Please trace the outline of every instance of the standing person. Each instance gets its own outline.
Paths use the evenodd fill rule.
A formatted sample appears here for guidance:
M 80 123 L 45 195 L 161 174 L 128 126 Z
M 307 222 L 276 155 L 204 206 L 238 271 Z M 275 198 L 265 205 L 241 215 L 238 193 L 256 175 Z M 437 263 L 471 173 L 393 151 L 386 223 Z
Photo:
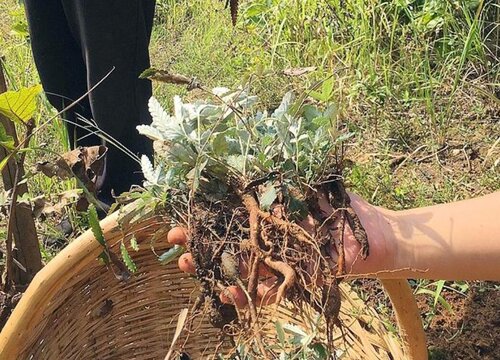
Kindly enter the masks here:
M 87 92 L 109 73 L 108 77 L 77 105 L 63 115 L 67 125 L 71 146 L 85 146 L 100 145 L 103 140 L 74 124 L 83 124 L 79 117 L 94 120 L 98 127 L 122 144 L 136 155 L 144 154 L 152 157 L 152 143 L 136 131 L 137 125 L 151 122 L 147 103 L 152 94 L 151 81 L 139 79 L 139 74 L 150 66 L 148 49 L 153 23 L 155 0 L 25 0 L 25 4 L 34 59 L 49 102 L 60 111 Z M 109 205 L 113 202 L 112 191 L 116 194 L 129 190 L 131 185 L 140 183 L 142 177 L 139 164 L 116 147 L 108 145 L 105 174 L 98 198 Z

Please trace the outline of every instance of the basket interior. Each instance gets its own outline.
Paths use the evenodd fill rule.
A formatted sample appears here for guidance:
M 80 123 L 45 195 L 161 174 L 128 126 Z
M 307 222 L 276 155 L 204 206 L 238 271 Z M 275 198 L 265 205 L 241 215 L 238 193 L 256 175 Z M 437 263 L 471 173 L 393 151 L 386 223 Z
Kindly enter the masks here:
M 119 254 L 119 246 L 122 242 L 128 246 L 130 237 L 135 236 L 139 244 L 139 251 L 128 250 L 139 270 L 126 282 L 118 280 L 113 272 L 91 254 L 88 263 L 81 269 L 76 269 L 65 284 L 48 296 L 48 300 L 43 308 L 42 320 L 30 325 L 28 333 L 23 334 L 23 347 L 19 351 L 19 359 L 164 359 L 171 345 L 181 310 L 190 307 L 199 292 L 196 281 L 178 270 L 176 260 L 167 265 L 160 265 L 157 255 L 168 249 L 165 235 L 168 228 L 160 223 L 155 223 L 144 228 L 128 231 L 111 243 L 111 249 Z M 337 354 L 342 354 L 344 359 L 376 359 L 403 358 L 401 345 L 398 339 L 386 331 L 375 311 L 365 306 L 348 286 L 343 284 L 341 288 L 344 300 L 341 311 L 341 319 L 344 325 L 344 333 L 337 332 Z M 185 329 L 174 346 L 174 359 L 183 351 L 193 359 L 212 359 L 218 354 L 229 354 L 233 348 L 228 341 L 221 341 L 220 332 L 212 327 L 205 316 L 200 315 L 193 321 L 189 333 Z M 275 322 L 297 325 L 308 332 L 317 317 L 310 308 L 299 313 L 288 304 L 277 307 L 271 306 L 261 310 L 262 332 L 271 342 L 276 340 Z M 51 288 L 42 290 L 51 293 Z

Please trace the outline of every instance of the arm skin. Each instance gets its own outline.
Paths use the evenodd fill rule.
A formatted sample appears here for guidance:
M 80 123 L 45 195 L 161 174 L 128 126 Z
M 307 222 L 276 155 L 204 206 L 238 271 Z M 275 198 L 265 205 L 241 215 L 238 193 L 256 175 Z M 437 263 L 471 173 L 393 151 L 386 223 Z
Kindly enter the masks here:
M 352 206 L 358 215 L 367 232 L 370 245 L 370 254 L 366 260 L 359 258 L 360 248 L 347 226 L 344 235 L 347 278 L 365 277 L 386 279 L 391 278 L 436 279 L 453 280 L 500 280 L 500 191 L 489 195 L 469 200 L 402 211 L 392 211 L 384 208 L 372 206 L 355 194 L 350 194 Z M 168 235 L 168 241 L 175 244 L 185 244 L 186 234 L 182 228 L 173 228 Z M 272 280 L 258 285 L 258 295 L 266 294 L 270 300 L 264 303 L 272 302 L 275 287 Z M 191 254 L 185 253 L 179 260 L 179 266 L 182 271 L 194 273 Z M 244 306 L 246 302 L 244 295 L 235 288 L 228 288 L 239 306 Z M 324 200 L 320 205 L 325 215 L 329 215 L 332 210 Z M 307 222 L 302 225 L 307 229 Z M 241 266 L 243 274 L 245 269 Z
M 373 233 L 381 235 L 387 252 L 381 263 L 372 268 L 363 268 L 368 264 L 360 264 L 357 269 L 358 260 L 353 267 L 353 273 L 361 273 L 366 270 L 370 271 L 393 270 L 394 272 L 378 273 L 378 278 L 415 278 L 457 280 L 500 280 L 500 191 L 489 195 L 469 200 L 402 211 L 392 211 L 381 208 L 375 208 L 377 222 L 371 216 L 370 205 L 358 198 L 355 209 L 360 215 L 362 223 L 366 214 L 368 226 L 378 226 Z M 405 268 L 410 268 L 415 270 L 396 271 Z M 369 239 L 371 234 L 371 229 L 367 229 Z

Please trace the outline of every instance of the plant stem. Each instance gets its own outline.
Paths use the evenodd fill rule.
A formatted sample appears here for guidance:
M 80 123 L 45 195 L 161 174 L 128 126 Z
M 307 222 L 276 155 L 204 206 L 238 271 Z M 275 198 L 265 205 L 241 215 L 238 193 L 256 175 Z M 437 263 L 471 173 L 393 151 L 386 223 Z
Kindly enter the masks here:
M 12 278 L 13 254 L 12 256 L 13 228 L 16 217 L 16 211 L 20 177 L 21 177 L 21 169 L 24 163 L 26 155 L 26 152 L 22 152 L 19 157 L 19 159 L 16 163 L 16 168 L 9 210 L 9 216 L 7 229 L 6 250 L 6 263 L 5 268 L 4 291 L 8 292 L 11 288 Z M 24 139 L 20 145 L 22 150 L 28 146 L 31 135 L 35 127 L 35 123 L 33 119 L 30 119 L 26 124 L 26 129 Z

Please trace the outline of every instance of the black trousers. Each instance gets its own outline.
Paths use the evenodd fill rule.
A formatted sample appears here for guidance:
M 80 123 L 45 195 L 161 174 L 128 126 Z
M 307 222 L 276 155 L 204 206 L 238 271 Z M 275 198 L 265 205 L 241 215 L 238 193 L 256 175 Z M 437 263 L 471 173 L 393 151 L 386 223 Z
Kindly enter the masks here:
M 81 146 L 100 145 L 101 139 L 94 135 L 89 136 L 89 131 L 73 124 L 82 124 L 78 115 L 95 121 L 97 126 L 137 155 L 145 154 L 152 157 L 152 144 L 148 139 L 138 134 L 135 126 L 151 122 L 147 104 L 152 93 L 151 82 L 138 79 L 138 75 L 150 66 L 148 48 L 153 22 L 155 0 L 25 0 L 26 9 L 34 58 L 44 89 L 51 104 L 60 111 L 81 96 L 113 70 L 107 78 L 81 102 L 62 116 L 67 121 L 71 144 Z M 142 179 L 139 165 L 125 153 L 108 143 L 109 148 L 106 161 L 106 174 L 99 198 L 106 202 L 111 202 L 111 190 L 118 194 L 129 189 L 132 184 L 139 184 Z

